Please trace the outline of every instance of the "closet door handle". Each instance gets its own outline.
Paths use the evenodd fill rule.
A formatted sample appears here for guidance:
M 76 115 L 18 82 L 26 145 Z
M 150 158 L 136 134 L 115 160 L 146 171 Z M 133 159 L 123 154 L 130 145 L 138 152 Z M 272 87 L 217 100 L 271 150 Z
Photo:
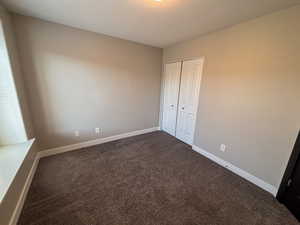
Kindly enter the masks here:
M 182 110 L 186 109 L 184 108 L 186 107 L 182 107 Z
M 174 107 L 174 105 L 171 105 L 171 107 Z

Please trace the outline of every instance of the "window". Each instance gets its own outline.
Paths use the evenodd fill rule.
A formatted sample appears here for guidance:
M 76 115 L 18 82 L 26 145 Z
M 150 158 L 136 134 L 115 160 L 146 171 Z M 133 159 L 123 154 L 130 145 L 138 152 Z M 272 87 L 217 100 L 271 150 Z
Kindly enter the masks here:
M 27 139 L 23 121 L 20 109 L 16 91 L 14 83 L 8 51 L 7 44 L 5 37 L 4 27 L 3 26 L 2 21 L 0 21 L 0 145 L 6 145 L 19 143 L 27 141 Z

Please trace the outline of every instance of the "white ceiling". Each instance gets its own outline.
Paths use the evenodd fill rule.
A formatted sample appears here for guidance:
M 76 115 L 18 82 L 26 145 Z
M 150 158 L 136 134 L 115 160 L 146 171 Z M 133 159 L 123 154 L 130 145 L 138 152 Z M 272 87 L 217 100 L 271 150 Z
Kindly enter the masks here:
M 281 9 L 290 7 L 300 3 L 300 0 L 162 0 L 158 2 L 154 0 L 0 0 L 3 5 L 15 12 L 66 25 L 112 36 L 145 44 L 158 47 L 163 47 L 207 33 L 216 30 Z

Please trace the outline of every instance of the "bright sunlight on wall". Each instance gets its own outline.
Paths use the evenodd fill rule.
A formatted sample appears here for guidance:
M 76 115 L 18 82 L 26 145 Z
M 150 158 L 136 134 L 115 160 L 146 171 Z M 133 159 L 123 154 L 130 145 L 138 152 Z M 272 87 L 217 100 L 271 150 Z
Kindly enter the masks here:
M 0 145 L 7 145 L 19 143 L 23 142 L 27 140 L 26 134 L 20 109 L 11 69 L 10 61 L 5 38 L 5 33 L 1 20 L 0 23 Z

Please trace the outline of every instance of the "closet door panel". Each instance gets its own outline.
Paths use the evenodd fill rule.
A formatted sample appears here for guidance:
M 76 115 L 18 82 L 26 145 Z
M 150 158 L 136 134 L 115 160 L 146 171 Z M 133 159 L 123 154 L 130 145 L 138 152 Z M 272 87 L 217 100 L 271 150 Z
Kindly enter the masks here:
M 175 136 L 176 127 L 177 113 L 178 100 L 179 90 L 180 81 L 181 67 L 181 62 L 177 62 L 177 63 L 166 64 L 165 69 L 164 90 L 164 97 L 163 118 L 163 125 L 162 129 L 172 135 Z
M 195 128 L 196 116 L 198 105 L 198 101 L 200 88 L 202 68 L 202 60 L 193 60 L 189 61 L 184 61 L 182 67 L 180 90 L 179 101 L 177 122 L 176 135 L 177 138 L 189 144 L 193 144 L 194 132 Z

